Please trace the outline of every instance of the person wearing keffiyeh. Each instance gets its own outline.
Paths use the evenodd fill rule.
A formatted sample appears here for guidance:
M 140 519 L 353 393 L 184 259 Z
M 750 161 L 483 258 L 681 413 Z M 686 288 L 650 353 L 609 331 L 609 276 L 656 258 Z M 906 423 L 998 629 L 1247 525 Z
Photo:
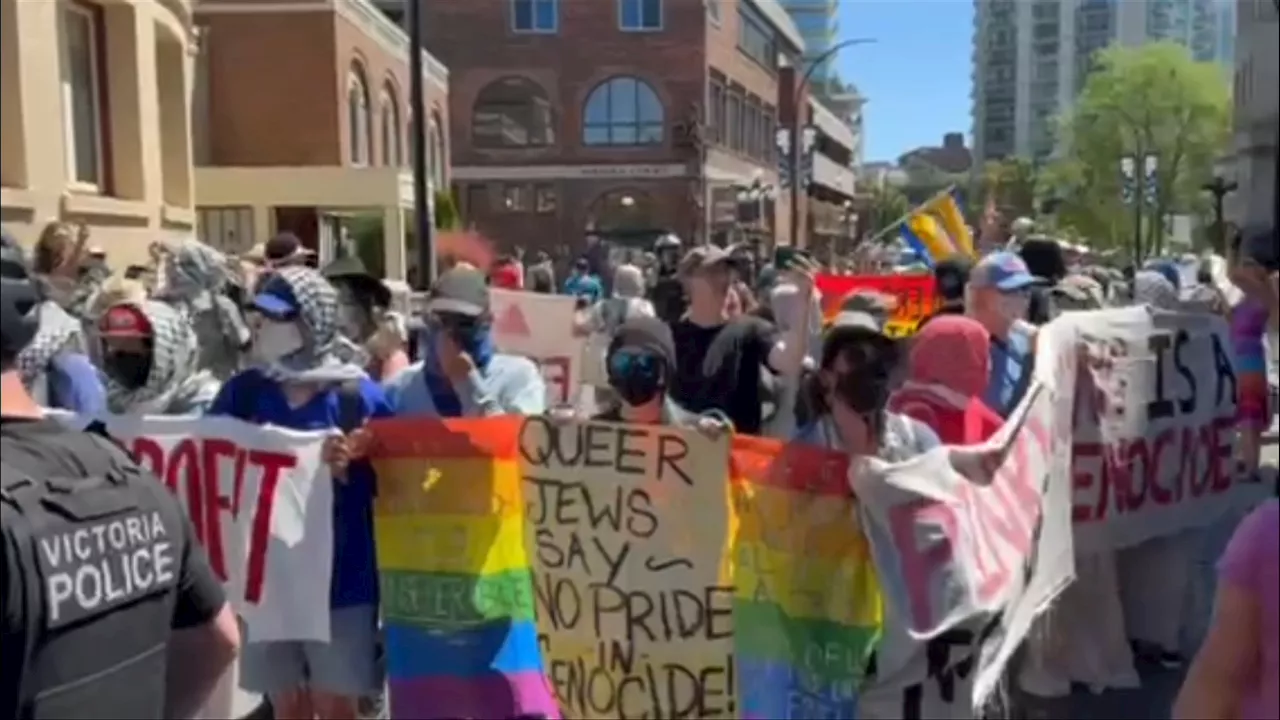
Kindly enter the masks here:
M 201 413 L 217 393 L 219 383 L 210 372 L 199 368 L 199 350 L 194 331 L 179 311 L 167 304 L 154 301 L 117 303 L 106 310 L 99 319 L 98 334 L 103 345 L 102 364 L 106 384 L 108 408 L 114 414 L 160 414 L 177 415 Z
M 234 417 L 255 424 L 270 424 L 290 429 L 338 431 L 324 449 L 334 478 L 333 546 L 329 626 L 332 634 L 328 644 L 284 642 L 248 637 L 241 659 L 242 683 L 247 691 L 268 694 L 277 717 L 355 717 L 361 696 L 376 696 L 384 685 L 377 660 L 378 586 L 372 527 L 372 500 L 377 478 L 365 457 L 370 439 L 363 425 L 371 418 L 392 415 L 381 387 L 369 378 L 360 364 L 346 360 L 349 342 L 340 333 L 339 299 L 336 289 L 316 270 L 306 267 L 282 267 L 264 279 L 251 304 L 250 323 L 253 327 L 251 366 L 228 379 L 208 409 L 208 414 Z
M 100 413 L 105 407 L 105 392 L 98 372 L 86 353 L 84 332 L 80 321 L 70 315 L 54 300 L 45 300 L 40 307 L 40 325 L 35 337 L 18 355 L 17 363 L 23 382 L 36 402 L 46 407 L 71 411 L 79 414 L 92 416 Z
M 163 270 L 164 284 L 155 295 L 155 299 L 169 303 L 185 314 L 197 337 L 200 353 L 199 366 L 210 371 L 221 380 L 227 378 L 240 367 L 243 350 L 247 345 L 250 333 L 238 307 L 223 291 L 233 279 L 227 258 L 213 248 L 194 239 L 187 239 L 165 249 Z

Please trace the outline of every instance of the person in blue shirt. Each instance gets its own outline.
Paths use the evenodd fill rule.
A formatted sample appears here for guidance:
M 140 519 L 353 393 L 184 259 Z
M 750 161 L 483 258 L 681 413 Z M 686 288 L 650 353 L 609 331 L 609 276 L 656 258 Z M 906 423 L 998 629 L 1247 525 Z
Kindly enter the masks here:
M 342 430 L 326 448 L 334 479 L 330 643 L 255 641 L 250 631 L 242 657 L 241 684 L 246 690 L 269 695 L 277 717 L 355 718 L 360 697 L 376 696 L 383 684 L 377 660 L 378 586 L 371 509 L 377 481 L 370 464 L 362 459 L 369 437 L 363 426 L 367 419 L 392 415 L 381 388 L 368 377 L 361 366 L 342 360 L 337 291 L 315 270 L 307 267 L 282 267 L 262 283 L 252 303 L 252 367 L 229 378 L 213 401 L 207 413 L 298 430 Z
M 589 263 L 586 258 L 580 258 L 575 262 L 570 275 L 565 281 L 563 288 L 564 294 L 574 297 L 582 301 L 585 307 L 589 307 L 599 301 L 604 296 L 602 284 L 599 279 L 591 272 Z
M 40 307 L 40 326 L 35 338 L 19 355 L 18 366 L 25 385 L 37 403 L 47 408 L 66 410 L 86 417 L 98 417 L 107 410 L 106 393 L 101 375 L 87 354 L 82 324 L 51 300 L 45 300 Z
M 1031 302 L 1032 291 L 1045 283 L 1042 279 L 1032 275 L 1022 258 L 1012 252 L 997 252 L 984 257 L 971 271 L 966 289 L 966 313 L 985 327 L 991 335 L 991 365 L 988 386 L 983 398 L 984 402 L 1002 417 L 1008 417 L 1022 399 L 1030 385 L 1033 372 L 1035 344 L 1035 327 L 1024 320 Z
M 492 335 L 489 291 L 483 273 L 473 268 L 455 267 L 439 277 L 430 290 L 425 308 L 427 324 L 419 354 L 424 358 L 384 382 L 388 400 L 397 416 L 440 417 L 476 417 L 509 414 L 535 415 L 546 410 L 546 387 L 538 367 L 529 358 L 495 352 Z

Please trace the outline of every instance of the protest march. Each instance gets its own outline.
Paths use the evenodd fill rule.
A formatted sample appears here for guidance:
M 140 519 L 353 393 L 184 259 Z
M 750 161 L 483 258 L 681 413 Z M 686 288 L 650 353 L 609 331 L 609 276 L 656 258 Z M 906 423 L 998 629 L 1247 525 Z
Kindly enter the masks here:
M 461 260 L 397 312 L 372 276 L 329 276 L 287 255 L 248 277 L 244 303 L 176 301 L 164 287 L 100 301 L 77 316 L 51 300 L 13 366 L 38 428 L 107 441 L 184 514 L 185 552 L 163 514 L 88 512 L 99 524 L 36 537 L 52 629 L 128 612 L 133 597 L 192 584 L 188 572 L 203 572 L 239 629 L 234 648 L 200 697 L 198 717 L 592 718 L 970 718 L 1061 713 L 1081 685 L 1096 694 L 1144 687 L 1149 661 L 1190 668 L 1178 706 L 1194 702 L 1200 646 L 1222 620 L 1211 613 L 1225 586 L 1213 566 L 1275 502 L 1275 473 L 1262 461 L 1275 426 L 1237 321 L 1275 290 L 1275 279 L 1248 287 L 1235 312 L 1212 312 L 1180 296 L 1160 270 L 1146 269 L 1090 307 L 1058 307 L 1037 318 L 1032 297 L 1051 297 L 1066 280 L 1035 276 L 1016 252 L 998 251 L 922 273 L 838 274 L 804 258 L 777 271 L 765 316 L 734 296 L 749 266 L 729 249 L 701 245 L 656 256 L 654 267 L 617 266 L 614 293 L 596 298 L 494 286 L 487 272 Z M 37 440 L 8 420 L 26 410 L 6 404 L 6 492 L 37 473 L 9 450 Z M 52 358 L 75 356 L 93 365 L 103 396 L 67 392 Z M 191 239 L 159 254 L 171 279 L 216 251 Z M 645 295 L 673 272 L 684 287 L 685 309 L 663 318 Z M 234 351 L 227 369 L 208 364 L 199 353 L 216 342 Z M 964 268 L 959 293 L 944 272 Z M 244 351 L 222 341 L 243 330 Z

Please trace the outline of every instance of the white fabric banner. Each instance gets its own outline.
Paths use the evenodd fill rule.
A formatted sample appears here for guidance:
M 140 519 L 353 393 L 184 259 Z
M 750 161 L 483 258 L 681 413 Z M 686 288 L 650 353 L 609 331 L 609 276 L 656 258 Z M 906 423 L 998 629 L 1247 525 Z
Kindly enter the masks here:
M 1205 314 L 1171 313 L 1136 307 L 1123 309 L 1069 314 L 1055 322 L 1073 325 L 1079 333 L 1086 358 L 1080 382 L 1074 427 L 1073 500 L 1077 547 L 1084 553 L 1132 547 L 1154 538 L 1169 537 L 1189 529 L 1207 527 L 1225 515 L 1253 506 L 1269 491 L 1245 482 L 1233 461 L 1237 382 L 1228 328 L 1221 317 Z
M 223 581 L 230 604 L 243 619 L 254 641 L 297 640 L 328 642 L 331 565 L 333 543 L 331 474 L 322 459 L 322 446 L 329 433 L 299 432 L 217 417 L 109 416 L 103 420 L 110 435 L 118 440 L 142 466 L 154 472 L 181 500 L 213 569 Z M 73 427 L 82 428 L 90 422 L 82 417 L 49 412 Z
M 499 351 L 528 357 L 539 365 L 546 385 L 548 406 L 574 403 L 581 383 L 584 340 L 573 334 L 575 306 L 573 297 L 492 288 L 490 292 L 494 342 Z
M 1076 356 L 1072 327 L 1046 328 L 1035 382 L 1016 412 L 988 444 L 967 448 L 940 448 L 907 463 L 893 465 L 872 461 L 852 474 L 853 491 L 859 499 L 886 598 L 886 636 L 878 652 L 878 681 L 863 694 L 859 709 L 863 718 L 970 718 L 994 691 L 1010 658 L 1030 631 L 1033 621 L 1075 578 L 1068 469 Z

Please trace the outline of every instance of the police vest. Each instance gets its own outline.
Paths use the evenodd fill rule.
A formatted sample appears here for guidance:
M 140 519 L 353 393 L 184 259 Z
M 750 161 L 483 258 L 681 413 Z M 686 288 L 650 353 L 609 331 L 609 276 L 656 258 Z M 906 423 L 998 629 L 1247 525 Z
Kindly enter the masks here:
M 10 580 L 25 589 L 26 646 L 22 668 L 4 668 L 19 674 L 19 718 L 158 718 L 163 715 L 167 648 L 187 542 L 179 507 L 161 484 L 145 477 L 121 447 L 89 433 L 12 433 L 6 426 L 0 434 L 0 461 L 3 465 L 2 499 L 3 535 L 18 559 L 17 577 Z

